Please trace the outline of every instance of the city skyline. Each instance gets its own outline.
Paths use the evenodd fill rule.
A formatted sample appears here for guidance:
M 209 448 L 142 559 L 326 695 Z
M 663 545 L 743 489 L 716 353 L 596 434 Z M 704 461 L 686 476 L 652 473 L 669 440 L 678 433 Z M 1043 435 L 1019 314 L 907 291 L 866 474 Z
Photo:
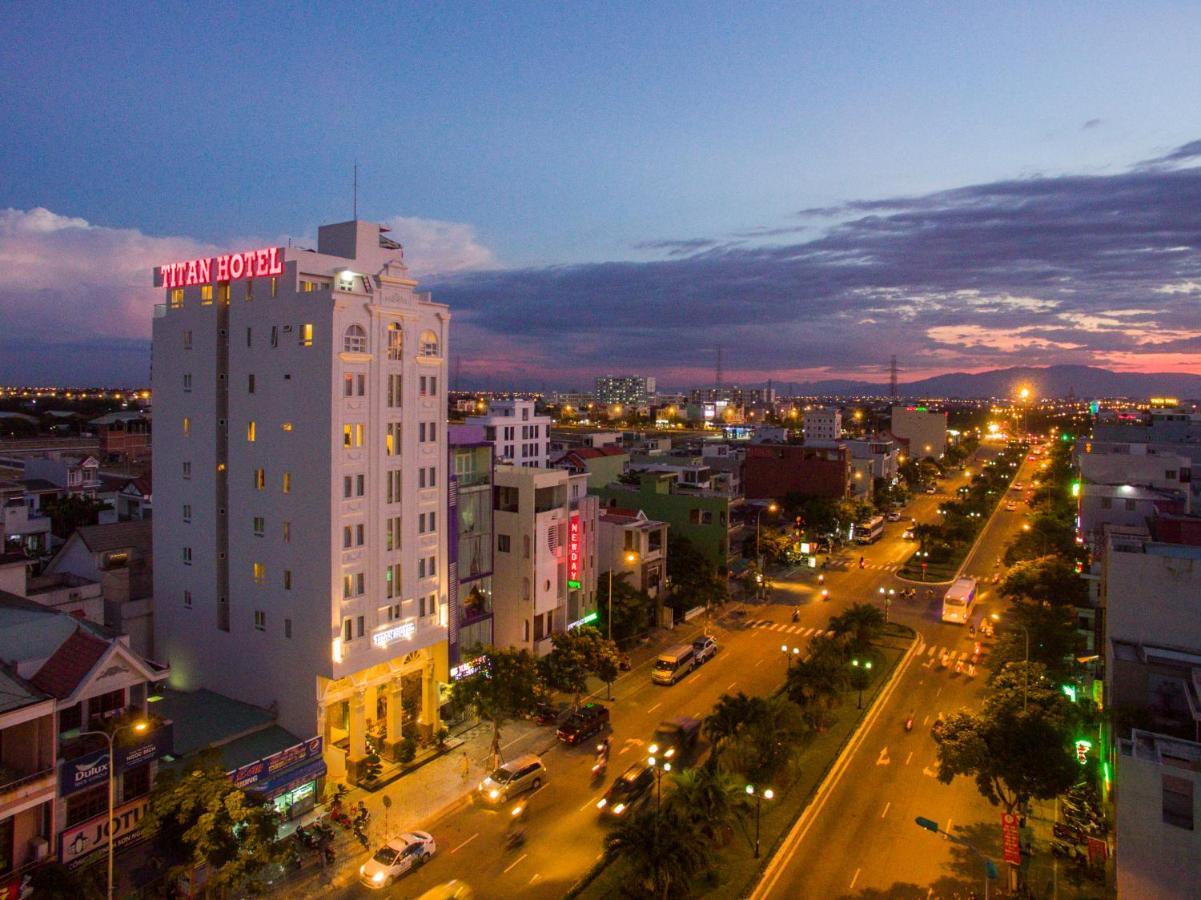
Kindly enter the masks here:
M 150 309 L 156 295 L 145 273 L 161 262 L 249 246 L 312 242 L 317 222 L 351 218 L 353 165 L 359 161 L 358 216 L 390 225 L 414 273 L 451 308 L 457 323 L 450 356 L 466 385 L 577 387 L 608 371 L 642 371 L 670 387 L 711 383 L 717 345 L 723 346 L 727 382 L 806 382 L 840 377 L 886 383 L 889 356 L 901 358 L 904 378 L 1023 365 L 1092 364 L 1120 371 L 1201 372 L 1201 337 L 1193 312 L 1200 286 L 1201 132 L 1187 113 L 1191 82 L 1180 76 L 1201 23 L 1165 6 L 1079 18 L 1047 9 L 1030 18 L 978 7 L 945 15 L 754 8 L 732 24 L 719 6 L 702 7 L 682 26 L 667 7 L 605 16 L 586 8 L 550 12 L 531 5 L 520 17 L 478 7 L 409 12 L 382 24 L 366 13 L 290 20 L 286 35 L 258 6 L 240 12 L 243 37 L 230 38 L 227 15 L 190 19 L 140 9 L 119 23 L 99 10 L 53 26 L 59 51 L 86 44 L 94 49 L 69 75 L 54 60 L 5 51 L 0 66 L 12 88 L 2 110 L 11 132 L 26 135 L 0 197 L 0 380 L 139 385 L 148 382 Z M 400 61 L 373 46 L 357 56 L 383 78 L 312 76 L 291 47 L 343 38 L 368 25 L 412 51 Z M 263 136 L 301 125 L 312 132 L 302 152 Z M 52 34 L 29 7 L 15 11 L 31 38 L 45 42 Z M 261 98 L 245 108 L 222 100 L 230 95 Z M 86 99 L 76 89 L 82 75 L 97 87 Z M 1111 64 L 1100 77 L 1093 62 L 1100 52 Z M 56 109 L 54 129 L 44 129 L 46 108 Z M 1140 102 L 1153 85 L 1159 104 Z

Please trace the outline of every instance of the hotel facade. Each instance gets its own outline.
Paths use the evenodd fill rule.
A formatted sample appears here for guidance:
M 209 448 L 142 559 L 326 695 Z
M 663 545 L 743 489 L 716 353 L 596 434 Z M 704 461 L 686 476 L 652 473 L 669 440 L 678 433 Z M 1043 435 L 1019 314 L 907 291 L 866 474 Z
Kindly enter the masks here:
M 155 633 L 159 656 L 170 661 L 173 687 L 205 688 L 276 711 L 280 725 L 297 735 L 322 737 L 329 774 L 357 778 L 369 753 L 395 754 L 403 733 L 427 736 L 439 727 L 439 691 L 447 682 L 447 512 L 446 361 L 450 314 L 409 278 L 402 249 L 379 224 L 353 221 L 319 227 L 317 249 L 273 248 L 156 268 L 154 281 L 165 289 L 165 302 L 156 308 L 153 328 Z

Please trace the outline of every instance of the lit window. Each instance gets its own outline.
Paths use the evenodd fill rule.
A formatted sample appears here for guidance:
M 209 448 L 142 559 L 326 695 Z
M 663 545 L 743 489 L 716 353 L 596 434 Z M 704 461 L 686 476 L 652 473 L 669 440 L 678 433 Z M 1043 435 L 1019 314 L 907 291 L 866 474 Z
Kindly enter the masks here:
M 293 430 L 293 426 L 291 422 L 285 422 L 280 426 L 284 432 L 290 432 Z
M 260 491 L 265 490 L 265 471 L 262 467 L 255 470 L 255 489 Z
M 290 473 L 291 472 L 285 471 L 282 478 L 282 492 L 286 494 L 290 493 L 292 484 Z
M 403 347 L 403 332 L 399 323 L 394 322 L 389 324 L 387 334 L 387 359 L 394 361 L 398 361 L 402 359 Z
M 247 438 L 248 442 L 255 442 L 256 438 L 256 425 L 254 420 L 249 420 L 247 428 Z
M 428 330 L 421 333 L 420 341 L 419 355 L 423 357 L 437 357 L 439 354 L 439 341 L 437 335 L 432 331 Z
M 271 280 L 271 287 L 270 291 L 272 297 L 276 297 L 278 292 L 278 278 L 274 277 Z
M 205 304 L 210 304 L 213 299 L 213 292 L 212 285 L 201 285 L 201 301 Z
M 255 584 L 263 584 L 265 581 L 265 564 L 258 562 L 254 562 L 252 565 L 253 580 Z
M 184 292 L 183 288 L 171 289 L 169 296 L 169 300 L 171 308 L 178 308 L 183 305 L 184 296 Z
M 304 347 L 309 347 L 313 345 L 313 327 L 312 323 L 304 323 L 300 329 L 300 345 Z
M 182 429 L 184 437 L 189 437 L 191 433 L 191 425 L 190 418 L 185 416 L 182 423 Z
M 344 351 L 350 353 L 365 353 L 367 350 L 367 335 L 365 330 L 358 324 L 351 324 L 346 330 L 344 336 Z
M 282 521 L 282 539 L 284 543 L 290 543 L 291 537 L 291 532 L 290 521 Z
M 343 435 L 343 448 L 349 448 L 353 447 L 353 428 L 351 424 L 344 424 Z

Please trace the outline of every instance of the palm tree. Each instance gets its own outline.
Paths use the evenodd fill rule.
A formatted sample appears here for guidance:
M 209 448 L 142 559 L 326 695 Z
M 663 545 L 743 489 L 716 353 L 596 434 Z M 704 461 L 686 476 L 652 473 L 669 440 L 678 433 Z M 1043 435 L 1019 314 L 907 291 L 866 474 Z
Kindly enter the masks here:
M 742 781 L 730 773 L 712 766 L 704 766 L 681 771 L 674 776 L 675 787 L 668 799 L 668 807 L 677 811 L 713 843 L 727 843 L 733 821 L 747 808 L 747 798 Z
M 652 809 L 640 812 L 621 824 L 605 838 L 605 853 L 611 859 L 622 859 L 639 886 L 647 895 L 665 900 L 669 897 L 685 896 L 689 893 L 691 880 L 709 865 L 708 855 L 694 825 L 669 805 L 658 812 Z
M 848 682 L 848 675 L 840 652 L 820 652 L 801 660 L 791 669 L 786 686 L 787 697 L 801 709 L 807 721 L 819 730 L 825 727 L 826 714 L 836 701 Z
M 721 747 L 735 737 L 755 715 L 755 698 L 748 697 L 745 693 L 740 691 L 737 695 L 722 694 L 710 714 L 703 720 L 702 731 L 712 748 L 710 762 L 715 765 Z
M 829 628 L 837 635 L 848 635 L 854 647 L 861 650 L 870 645 L 886 625 L 884 612 L 878 607 L 869 603 L 856 603 L 840 614 L 831 618 Z

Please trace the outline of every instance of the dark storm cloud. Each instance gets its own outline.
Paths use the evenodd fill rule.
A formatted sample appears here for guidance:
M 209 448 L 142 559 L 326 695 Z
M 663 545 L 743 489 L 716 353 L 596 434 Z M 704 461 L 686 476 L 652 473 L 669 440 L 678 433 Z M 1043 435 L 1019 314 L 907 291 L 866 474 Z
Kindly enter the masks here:
M 653 242 L 670 258 L 648 262 L 616 262 L 551 268 L 469 273 L 433 286 L 438 298 L 464 314 L 476 336 L 501 332 L 528 350 L 531 364 L 564 372 L 624 368 L 652 371 L 711 366 L 714 346 L 724 345 L 727 369 L 763 374 L 822 367 L 839 373 L 874 370 L 894 351 L 912 368 L 1002 364 L 1129 360 L 1131 355 L 1196 351 L 1196 301 L 1201 292 L 1201 168 L 1143 167 L 1114 175 L 1016 178 L 919 196 L 857 201 L 803 213 L 839 219 L 813 240 L 773 245 L 727 245 L 716 238 Z M 1158 161 L 1178 162 L 1201 154 L 1201 141 L 1178 148 Z M 488 348 L 469 341 L 459 346 L 467 358 Z

